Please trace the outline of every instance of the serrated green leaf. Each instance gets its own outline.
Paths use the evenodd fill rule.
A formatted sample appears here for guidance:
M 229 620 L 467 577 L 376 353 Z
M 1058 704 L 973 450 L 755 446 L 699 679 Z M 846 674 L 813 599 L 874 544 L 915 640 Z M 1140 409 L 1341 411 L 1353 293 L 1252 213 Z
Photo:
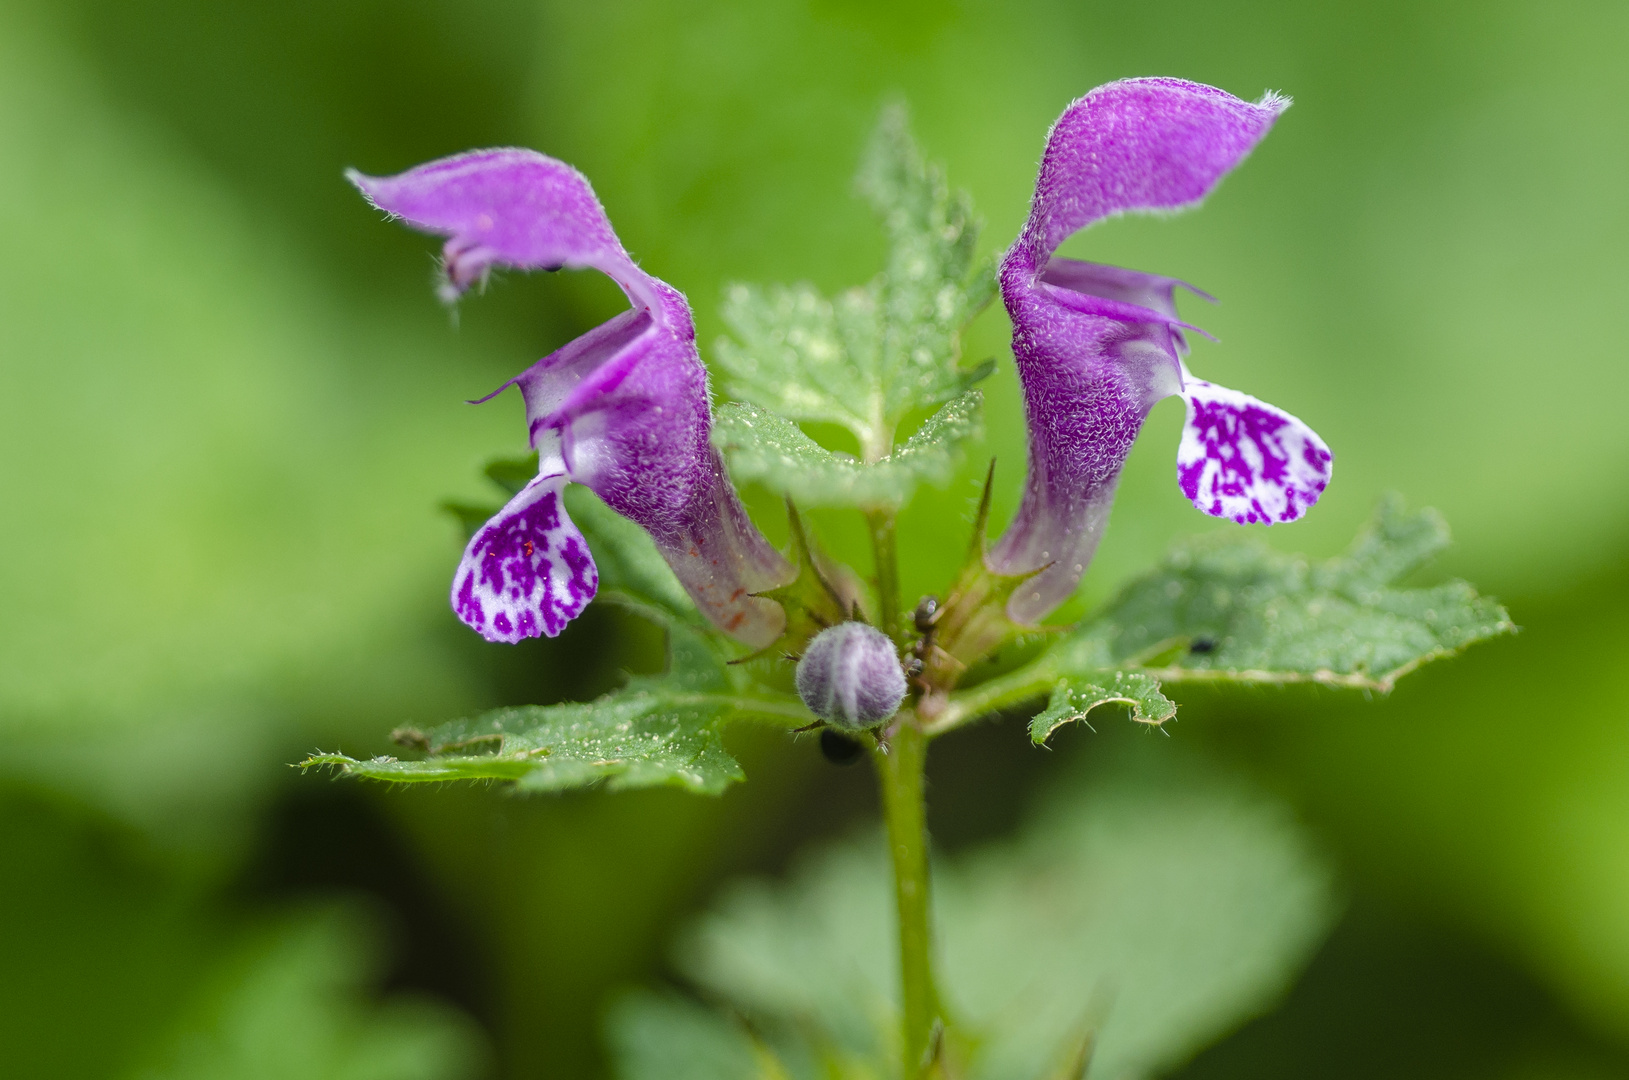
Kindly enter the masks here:
M 606 1019 L 606 1032 L 619 1080 L 780 1080 L 786 1076 L 784 1069 L 778 1072 L 743 1027 L 716 1011 L 673 995 L 638 992 L 626 995 L 613 1005 Z
M 812 718 L 789 698 L 757 698 L 739 694 L 726 666 L 702 634 L 680 625 L 670 625 L 670 662 L 665 675 L 633 677 L 625 687 L 591 702 L 505 708 L 441 725 L 426 732 L 408 729 L 397 733 L 398 741 L 427 754 L 421 761 L 379 757 L 363 761 L 340 754 L 315 754 L 301 766 L 333 765 L 351 776 L 392 781 L 505 780 L 524 791 L 556 791 L 602 784 L 613 790 L 673 784 L 698 793 L 717 794 L 743 777 L 740 766 L 723 747 L 720 728 L 730 719 L 751 715 L 774 716 L 795 726 Z
M 1135 666 L 1165 681 L 1306 682 L 1389 691 L 1398 678 L 1426 662 L 1452 654 L 1476 642 L 1515 630 L 1505 609 L 1460 580 L 1428 588 L 1399 587 L 1395 582 L 1447 543 L 1447 529 L 1434 511 L 1405 512 L 1397 500 L 1387 499 L 1346 555 L 1321 562 L 1275 552 L 1253 537 L 1236 533 L 1215 534 L 1178 546 L 1157 570 L 1132 584 L 1056 649 L 1051 664 L 1061 675 Z
M 957 1025 L 950 1043 L 966 1080 L 1036 1080 L 1079 1051 L 1084 1027 L 1095 1039 L 1090 1078 L 1135 1078 L 1168 1068 L 1245 1018 L 1263 1010 L 1281 993 L 1329 925 L 1335 908 L 1329 872 L 1287 810 L 1261 794 L 1192 762 L 1172 761 L 1171 744 L 1161 740 L 1158 753 L 1123 754 L 1051 796 L 1017 839 L 934 867 L 941 987 Z M 873 1064 L 871 1075 L 888 1075 L 898 996 L 886 850 L 873 838 L 807 857 L 786 883 L 749 882 L 736 885 L 682 938 L 676 959 L 681 971 L 787 1042 L 802 1040 L 811 1059 L 830 1059 L 837 1051 Z
M 950 190 L 942 169 L 925 161 L 910 134 L 907 109 L 897 103 L 884 110 L 861 165 L 856 185 L 876 211 L 891 244 L 884 274 L 874 283 L 884 335 L 879 357 L 886 415 L 896 417 L 917 406 L 945 401 L 961 387 L 955 369 L 960 328 L 994 295 L 993 266 L 987 266 L 969 279 L 979 229 L 968 194 Z
M 1320 562 L 1275 552 L 1250 535 L 1228 530 L 1179 544 L 1156 570 L 1136 580 L 1035 661 L 950 697 L 928 729 L 936 735 L 993 711 L 1051 694 L 1059 682 L 1101 685 L 1111 672 L 1144 673 L 1165 684 L 1186 681 L 1246 684 L 1311 683 L 1389 693 L 1399 678 L 1425 663 L 1516 629 L 1504 608 L 1460 580 L 1425 588 L 1400 587 L 1398 580 L 1447 544 L 1447 527 L 1433 510 L 1406 513 L 1397 498 L 1387 498 L 1345 555 Z
M 974 388 L 953 399 L 925 422 L 906 442 L 880 461 L 868 465 L 846 454 L 826 450 L 790 421 L 766 409 L 750 404 L 725 404 L 718 409 L 713 440 L 728 457 L 731 475 L 739 483 L 756 481 L 798 503 L 813 506 L 860 506 L 870 508 L 897 508 L 907 502 L 919 483 L 947 484 L 953 476 L 964 444 L 981 433 L 982 392 Z
M 1053 691 L 1047 707 L 1033 718 L 1030 725 L 1030 733 L 1034 743 L 1041 744 L 1059 727 L 1070 722 L 1085 722 L 1089 712 L 1103 704 L 1117 703 L 1129 706 L 1134 721 L 1159 725 L 1175 715 L 1176 705 L 1160 692 L 1158 679 L 1144 673 L 1114 672 L 1100 684 L 1073 680 L 1060 681 Z
M 878 215 L 891 246 L 885 270 L 871 282 L 827 300 L 809 285 L 759 287 L 736 284 L 727 289 L 722 314 L 735 339 L 721 339 L 716 352 L 723 390 L 732 397 L 757 404 L 793 421 L 838 423 L 853 432 L 869 460 L 888 455 L 899 422 L 910 410 L 944 404 L 971 384 L 958 367 L 960 330 L 994 295 L 993 263 L 971 269 L 978 228 L 966 194 L 950 191 L 941 170 L 924 162 L 909 134 L 903 108 L 886 109 L 862 163 L 857 184 Z

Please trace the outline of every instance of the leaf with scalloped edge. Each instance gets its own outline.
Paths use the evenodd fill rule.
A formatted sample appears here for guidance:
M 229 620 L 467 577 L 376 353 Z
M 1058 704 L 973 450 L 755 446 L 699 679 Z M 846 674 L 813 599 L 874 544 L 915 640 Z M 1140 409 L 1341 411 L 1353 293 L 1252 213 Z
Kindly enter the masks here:
M 1387 692 L 1399 678 L 1423 664 L 1516 629 L 1503 607 L 1460 580 L 1427 587 L 1404 587 L 1398 581 L 1448 544 L 1447 528 L 1435 510 L 1404 511 L 1398 498 L 1383 499 L 1370 523 L 1346 554 L 1322 562 L 1275 552 L 1253 536 L 1234 533 L 1212 534 L 1178 546 L 1155 571 L 1133 582 L 1043 659 L 1060 675 L 1137 668 L 1165 682 L 1314 683 Z
M 1200 1048 L 1275 1004 L 1337 914 L 1330 869 L 1287 807 L 1165 741 L 1119 740 L 1091 755 L 1092 767 L 1042 796 L 1036 812 L 1012 838 L 936 861 L 933 880 L 939 987 L 951 1015 L 948 1074 L 968 1080 L 1040 1080 L 1079 1052 L 1083 1026 L 1096 1035 L 1091 1077 L 1161 1076 Z M 674 962 L 689 980 L 745 1017 L 799 1077 L 892 1077 L 898 996 L 892 896 L 885 843 L 880 836 L 802 856 L 783 880 L 737 882 L 680 939 Z
M 721 1012 L 672 993 L 632 992 L 612 1003 L 605 1020 L 605 1032 L 615 1064 L 617 1080 L 790 1080 L 791 1075 L 776 1059 L 772 1051 L 755 1039 L 744 1023 Z
M 1047 707 L 1033 717 L 1030 724 L 1031 739 L 1037 744 L 1043 744 L 1057 728 L 1071 722 L 1086 722 L 1088 714 L 1097 707 L 1108 704 L 1122 704 L 1129 707 L 1132 721 L 1158 726 L 1175 715 L 1177 705 L 1161 693 L 1159 681 L 1146 673 L 1113 672 L 1099 682 L 1066 679 L 1059 682 L 1053 691 Z
M 737 483 L 758 482 L 800 504 L 812 506 L 859 506 L 869 508 L 897 508 L 908 501 L 919 483 L 946 484 L 953 478 L 965 442 L 980 435 L 982 392 L 972 388 L 945 405 L 889 456 L 869 465 L 848 455 L 824 449 L 788 419 L 752 404 L 727 404 L 719 407 L 714 428 L 714 442 L 727 456 L 732 477 Z
M 793 421 L 833 422 L 848 428 L 873 458 L 888 453 L 899 421 L 912 410 L 942 404 L 963 391 L 984 367 L 970 373 L 959 369 L 961 328 L 994 296 L 993 263 L 973 267 L 978 228 L 967 195 L 950 190 L 940 169 L 924 162 L 908 131 L 905 110 L 896 106 L 885 110 L 862 163 L 856 185 L 875 210 L 890 243 L 885 270 L 865 286 L 850 289 L 829 300 L 808 284 L 762 287 L 739 284 L 728 287 L 721 315 L 735 336 L 718 341 L 715 354 L 725 394 L 754 403 Z
M 663 675 L 634 677 L 622 688 L 591 702 L 504 708 L 423 731 L 407 728 L 394 733 L 398 742 L 424 755 L 415 761 L 383 756 L 361 761 L 341 754 L 317 754 L 302 762 L 302 767 L 333 766 L 348 775 L 391 781 L 504 780 L 523 791 L 556 791 L 600 785 L 613 790 L 672 784 L 698 793 L 717 794 L 744 776 L 739 765 L 723 746 L 720 728 L 730 720 L 751 716 L 771 718 L 790 727 L 813 719 L 791 697 L 746 694 L 705 638 L 683 625 L 671 625 L 669 670 Z

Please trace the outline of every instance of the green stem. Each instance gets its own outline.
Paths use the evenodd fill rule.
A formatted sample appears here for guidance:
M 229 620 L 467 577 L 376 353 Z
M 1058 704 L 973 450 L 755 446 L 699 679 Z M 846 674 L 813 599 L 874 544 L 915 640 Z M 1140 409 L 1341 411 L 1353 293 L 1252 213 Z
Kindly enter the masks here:
M 875 581 L 880 605 L 879 620 L 885 633 L 898 642 L 900 633 L 900 598 L 896 543 L 895 515 L 890 510 L 869 510 L 865 514 L 872 541 L 875 571 Z
M 927 740 L 913 709 L 907 708 L 895 719 L 889 739 L 875 753 L 895 886 L 902 1005 L 901 1022 L 902 1080 L 916 1080 L 940 1008 L 932 971 L 931 910 L 924 777 Z M 865 513 L 872 541 L 881 628 L 898 643 L 902 638 L 895 516 L 891 510 L 873 509 Z
M 924 768 L 928 738 L 915 723 L 913 713 L 902 714 L 886 752 L 879 750 L 876 756 L 895 885 L 902 999 L 901 1035 L 902 1073 L 903 1080 L 914 1080 L 920 1073 L 923 1056 L 940 1009 L 932 971 L 931 906 L 924 791 Z
M 1044 696 L 1051 691 L 1059 676 L 1050 656 L 1044 656 L 1034 662 L 1007 674 L 980 684 L 967 691 L 952 694 L 948 703 L 925 727 L 926 735 L 934 737 L 996 711 Z

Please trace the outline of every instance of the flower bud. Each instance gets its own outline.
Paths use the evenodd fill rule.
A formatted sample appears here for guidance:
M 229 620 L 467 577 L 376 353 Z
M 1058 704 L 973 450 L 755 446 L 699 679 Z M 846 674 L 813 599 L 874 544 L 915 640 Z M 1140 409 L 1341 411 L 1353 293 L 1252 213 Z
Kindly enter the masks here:
M 907 691 L 906 680 L 893 642 L 882 632 L 864 623 L 849 621 L 825 629 L 810 641 L 796 670 L 796 684 L 799 695 L 813 713 L 838 729 L 861 730 L 875 726 L 895 715 Z

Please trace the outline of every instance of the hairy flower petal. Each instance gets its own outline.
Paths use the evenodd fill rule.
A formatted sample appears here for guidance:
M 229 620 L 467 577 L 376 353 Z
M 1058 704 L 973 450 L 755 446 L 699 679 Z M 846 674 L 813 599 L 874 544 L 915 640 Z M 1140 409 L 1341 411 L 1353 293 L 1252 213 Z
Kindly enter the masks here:
M 1327 445 L 1311 428 L 1289 413 L 1246 394 L 1194 378 L 1185 372 L 1183 396 L 1187 399 L 1187 419 L 1176 459 L 1180 490 L 1202 512 L 1243 524 L 1272 524 L 1297 520 L 1318 500 L 1330 480 L 1333 457 Z
M 1025 494 L 1015 518 L 986 559 L 991 569 L 1012 574 L 1039 572 L 1008 601 L 1008 616 L 1021 623 L 1036 623 L 1074 591 L 1100 542 L 1122 466 L 1150 408 L 1180 388 L 1178 349 L 1172 328 L 1163 322 L 1134 323 L 1082 313 L 1050 303 L 1046 297 L 1027 291 L 1008 294 L 1014 325 L 1014 350 L 1024 391 L 1030 444 L 1030 460 Z
M 351 169 L 346 175 L 375 206 L 419 230 L 450 237 L 444 249 L 445 298 L 454 299 L 495 265 L 527 270 L 595 267 L 619 282 L 637 304 L 651 304 L 650 278 L 637 268 L 622 247 L 587 179 L 573 167 L 534 151 L 508 148 L 469 152 L 422 165 L 394 177 L 370 177 Z
M 454 299 L 495 265 L 527 270 L 578 267 L 603 271 L 621 286 L 633 307 L 545 357 L 499 389 L 518 385 L 526 401 L 529 441 L 539 453 L 540 483 L 579 482 L 593 489 L 609 506 L 647 530 L 701 610 L 722 629 L 751 645 L 764 646 L 778 636 L 785 618 L 778 604 L 752 596 L 789 578 L 792 569 L 751 524 L 725 476 L 721 460 L 710 444 L 710 410 L 706 373 L 696 348 L 693 318 L 684 295 L 638 267 L 622 247 L 588 181 L 571 166 L 529 150 L 502 149 L 465 153 L 386 178 L 348 174 L 373 204 L 423 231 L 445 235 L 443 296 Z M 455 608 L 486 635 L 521 634 L 514 616 L 503 615 L 510 629 L 500 626 L 477 592 L 481 579 L 464 567 L 454 587 Z M 542 633 L 558 632 L 539 620 Z
M 1032 253 L 1037 267 L 1071 234 L 1104 218 L 1127 212 L 1172 211 L 1196 205 L 1255 147 L 1290 101 L 1271 93 L 1257 103 L 1248 103 L 1214 87 L 1168 78 L 1128 79 L 1098 87 L 1068 106 L 1050 132 L 1040 168 L 1031 214 L 1018 242 Z
M 1072 232 L 1119 213 L 1176 211 L 1200 202 L 1253 148 L 1288 102 L 1271 94 L 1254 105 L 1212 87 L 1170 79 L 1133 79 L 1101 86 L 1070 105 L 1049 133 L 1028 220 L 1002 261 L 999 286 L 1013 326 L 1013 350 L 1024 391 L 1029 435 L 1029 471 L 1024 498 L 1010 526 L 986 556 L 990 569 L 1009 574 L 1034 574 L 1008 600 L 1008 615 L 1019 623 L 1034 623 L 1070 597 L 1101 540 L 1123 464 L 1150 409 L 1162 398 L 1183 391 L 1181 358 L 1188 350 L 1183 330 L 1196 328 L 1178 318 L 1174 296 L 1180 280 L 1054 256 L 1055 250 Z M 1303 502 L 1302 486 L 1283 497 Z
M 568 479 L 562 474 L 535 478 L 472 537 L 453 580 L 452 605 L 460 618 L 490 641 L 511 643 L 541 635 L 555 637 L 595 596 L 599 576 L 584 538 L 567 515 L 561 496 Z

